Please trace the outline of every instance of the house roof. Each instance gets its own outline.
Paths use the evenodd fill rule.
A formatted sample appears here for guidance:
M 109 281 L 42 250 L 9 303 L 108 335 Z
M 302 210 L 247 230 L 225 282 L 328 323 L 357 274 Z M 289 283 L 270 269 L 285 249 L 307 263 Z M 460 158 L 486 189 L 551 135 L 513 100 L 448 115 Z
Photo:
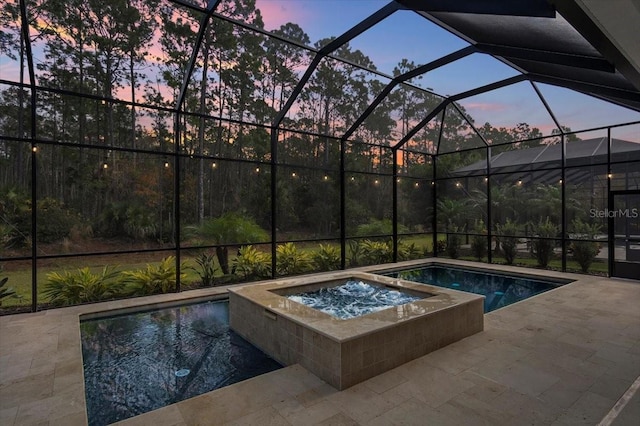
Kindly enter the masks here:
M 491 173 L 524 173 L 532 172 L 561 167 L 562 158 L 561 144 L 556 143 L 528 148 L 505 151 L 492 156 L 490 161 Z M 591 139 L 567 142 L 566 146 L 565 163 L 569 167 L 607 164 L 607 137 L 600 137 Z M 632 161 L 640 161 L 640 144 L 618 139 L 611 139 L 611 162 Z M 482 160 L 456 170 L 451 175 L 462 177 L 483 175 L 487 173 L 487 160 Z M 543 180 L 540 174 L 532 178 L 537 181 L 550 179 L 557 181 L 561 170 L 553 170 L 551 174 Z

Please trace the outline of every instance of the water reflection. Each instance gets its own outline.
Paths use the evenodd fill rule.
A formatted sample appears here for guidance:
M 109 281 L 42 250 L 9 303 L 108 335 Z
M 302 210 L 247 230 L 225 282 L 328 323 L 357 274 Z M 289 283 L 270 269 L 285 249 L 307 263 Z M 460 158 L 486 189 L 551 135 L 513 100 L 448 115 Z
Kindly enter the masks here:
M 453 268 L 436 266 L 430 266 L 421 268 L 403 271 L 396 271 L 384 274 L 385 275 L 410 281 L 479 294 L 485 296 L 484 309 L 486 313 L 555 288 L 562 284 L 554 282 L 492 274 Z
M 81 328 L 88 418 L 90 426 L 108 424 L 204 393 L 282 367 L 228 328 L 228 301 L 203 303 L 160 310 L 81 322 Z

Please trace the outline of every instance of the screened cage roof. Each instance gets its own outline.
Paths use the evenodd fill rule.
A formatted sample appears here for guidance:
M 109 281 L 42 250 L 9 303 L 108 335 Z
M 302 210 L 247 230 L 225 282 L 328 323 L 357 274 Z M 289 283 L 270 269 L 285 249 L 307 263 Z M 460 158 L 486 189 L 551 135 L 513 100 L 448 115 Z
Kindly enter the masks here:
M 348 128 L 342 137 L 348 139 L 397 86 L 414 83 L 425 75 L 428 92 L 442 96 L 440 104 L 424 111 L 423 120 L 412 123 L 411 128 L 401 132 L 394 147 L 399 148 L 411 141 L 428 123 L 438 119 L 450 104 L 527 81 L 532 83 L 533 102 L 542 103 L 548 114 L 550 126 L 560 131 L 567 126 L 559 122 L 535 83 L 539 83 L 566 88 L 640 112 L 640 61 L 634 48 L 637 37 L 630 31 L 617 38 L 601 24 L 606 20 L 592 17 L 593 8 L 589 9 L 583 0 L 558 1 L 526 0 L 506 2 L 499 0 L 463 0 L 454 2 L 442 0 L 397 0 L 384 6 L 318 50 L 305 75 L 311 75 L 321 60 L 386 20 L 393 14 L 409 10 L 459 37 L 467 46 L 436 59 L 392 76 L 386 87 Z M 461 72 L 454 66 L 472 56 L 487 55 L 513 69 L 515 74 L 504 73 L 505 77 L 451 93 L 446 88 L 442 89 L 429 76 L 441 70 Z M 640 14 L 636 7 L 625 1 L 622 6 L 629 9 L 628 14 L 619 15 L 615 23 L 620 27 L 635 28 L 639 22 Z M 273 125 L 278 126 L 294 100 L 303 91 L 309 77 L 303 76 Z M 474 65 L 468 63 L 464 68 L 468 78 L 462 77 L 457 81 L 478 81 L 470 78 Z M 428 40 L 416 40 L 416 44 L 424 43 L 426 48 Z M 470 120 L 468 125 L 476 130 Z
M 640 110 L 640 71 L 628 57 L 632 52 L 628 52 L 620 45 L 629 44 L 629 50 L 639 50 L 638 36 L 630 33 L 628 40 L 608 39 L 609 27 L 601 30 L 587 14 L 593 10 L 580 8 L 577 1 L 557 1 L 535 0 L 506 2 L 500 1 L 438 1 L 398 0 L 402 4 L 415 10 L 426 18 L 448 29 L 470 43 L 480 51 L 500 58 L 523 72 L 529 80 L 554 84 L 567 87 Z M 630 2 L 626 13 L 617 15 L 616 24 L 638 29 L 640 12 Z
M 101 20 L 93 41 L 77 36 L 66 59 L 53 61 L 76 31 L 75 24 L 54 10 L 55 23 L 38 16 L 38 5 L 48 5 L 41 0 L 13 0 L 25 8 L 0 23 L 15 51 L 7 53 L 0 48 L 0 84 L 23 84 L 26 65 L 17 62 L 26 55 L 32 86 L 154 106 L 274 129 L 284 129 L 434 154 L 441 153 L 438 133 L 451 139 L 444 152 L 497 143 L 488 134 L 486 126 L 509 130 L 527 122 L 543 136 L 640 121 L 640 10 L 635 0 L 600 1 L 594 0 L 303 0 L 138 0 L 129 3 L 139 9 L 139 17 L 112 6 L 100 11 Z M 95 81 L 78 88 L 57 82 L 52 76 L 63 71 L 73 77 L 82 61 L 84 73 L 90 52 L 96 58 Z M 158 4 L 156 21 L 144 37 L 124 37 L 130 27 L 141 26 Z M 137 47 L 128 76 L 121 61 L 133 44 Z M 208 104 L 191 101 L 208 86 Z M 113 29 L 114 22 L 131 18 L 138 21 Z M 122 35 L 122 45 L 115 63 L 112 43 L 118 43 Z M 19 42 L 25 44 L 25 55 L 18 55 Z M 541 135 L 517 135 L 514 140 L 532 138 Z M 568 106 L 566 90 L 576 94 Z M 119 30 L 113 41 L 104 35 Z M 20 26 L 18 16 L 29 24 Z M 604 114 L 597 109 L 606 104 Z M 458 133 L 445 129 L 458 127 Z M 230 101 L 221 97 L 235 95 Z

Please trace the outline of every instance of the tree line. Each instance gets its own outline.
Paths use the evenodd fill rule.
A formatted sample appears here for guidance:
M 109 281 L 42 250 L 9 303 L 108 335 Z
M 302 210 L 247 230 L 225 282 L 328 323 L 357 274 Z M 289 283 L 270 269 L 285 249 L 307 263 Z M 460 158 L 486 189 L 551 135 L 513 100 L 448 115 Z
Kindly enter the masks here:
M 265 228 L 271 227 L 269 163 L 272 159 L 269 124 L 286 103 L 315 53 L 298 45 L 320 48 L 333 39 L 312 41 L 300 25 L 290 22 L 273 31 L 274 38 L 236 24 L 233 20 L 264 30 L 263 16 L 253 0 L 222 1 L 217 12 L 230 20 L 213 17 L 207 23 L 197 55 L 193 53 L 204 12 L 158 0 L 33 0 L 27 4 L 37 78 L 36 138 L 60 143 L 38 145 L 36 169 L 38 198 L 70 211 L 89 221 L 94 233 L 112 237 L 122 233 L 133 237 L 166 240 L 176 225 L 174 172 L 180 166 L 180 225 L 196 224 L 229 211 L 243 211 Z M 334 55 L 346 61 L 323 58 L 282 122 L 278 143 L 277 212 L 282 230 L 331 237 L 339 235 L 339 139 L 387 84 L 373 72 L 375 65 L 364 53 L 345 44 Z M 391 197 L 391 178 L 374 176 L 391 172 L 391 147 L 443 99 L 434 94 L 400 83 L 354 133 L 346 149 L 346 164 L 351 180 L 347 212 L 353 227 L 368 221 L 390 217 L 391 207 L 380 200 Z M 20 67 L 18 84 L 0 85 L 0 189 L 8 206 L 11 194 L 28 194 L 32 156 L 28 142 L 31 116 L 30 93 L 19 83 L 28 83 L 24 73 L 26 62 L 17 2 L 2 4 L 0 48 Z M 445 121 L 434 120 L 410 142 L 411 150 L 401 150 L 401 169 L 428 179 L 432 167 L 422 152 L 432 154 L 441 132 L 450 151 L 471 146 L 473 120 L 460 104 L 448 109 Z M 399 197 L 408 226 L 430 226 L 423 209 L 429 192 L 408 179 Z M 487 122 L 480 130 L 498 142 L 541 137 L 540 131 L 523 123 L 517 129 L 494 128 Z M 182 114 L 176 115 L 175 110 L 191 60 L 194 70 L 187 82 Z M 392 71 L 396 77 L 420 65 L 403 58 Z M 471 152 L 460 157 L 451 168 L 475 158 Z

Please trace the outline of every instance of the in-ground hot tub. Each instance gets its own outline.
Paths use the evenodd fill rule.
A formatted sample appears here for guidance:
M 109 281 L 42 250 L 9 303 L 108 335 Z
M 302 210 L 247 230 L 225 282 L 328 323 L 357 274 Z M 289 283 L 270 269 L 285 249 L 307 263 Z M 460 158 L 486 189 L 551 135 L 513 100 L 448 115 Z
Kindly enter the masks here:
M 483 296 L 360 272 L 338 272 L 320 277 L 306 277 L 229 289 L 230 328 L 284 365 L 300 364 L 336 388 L 342 390 L 454 342 L 483 330 Z M 341 319 L 293 300 L 288 296 L 312 293 L 324 289 L 341 286 L 349 281 L 364 282 L 374 287 L 399 292 L 416 300 L 347 319 Z

